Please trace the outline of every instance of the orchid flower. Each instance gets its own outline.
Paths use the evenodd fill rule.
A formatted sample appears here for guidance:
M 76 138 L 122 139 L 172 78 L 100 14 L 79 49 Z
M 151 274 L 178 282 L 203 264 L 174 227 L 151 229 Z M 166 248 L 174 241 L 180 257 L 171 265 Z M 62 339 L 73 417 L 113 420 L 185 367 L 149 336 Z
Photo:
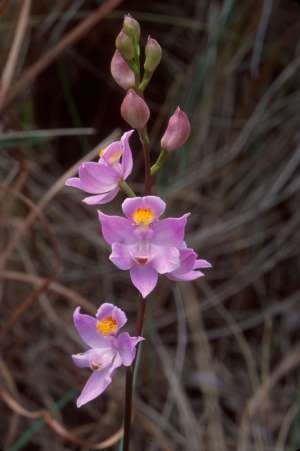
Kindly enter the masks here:
M 181 272 L 189 272 L 195 269 L 196 257 L 190 267 L 190 256 L 188 264 L 185 263 L 184 239 L 185 227 L 187 221 L 188 213 L 179 218 L 168 218 L 160 220 L 160 216 L 165 212 L 166 204 L 162 199 L 156 196 L 127 198 L 122 205 L 123 214 L 127 217 L 111 216 L 98 212 L 104 239 L 113 247 L 109 259 L 120 269 L 130 271 L 130 276 L 133 284 L 140 292 L 144 298 L 155 288 L 158 280 L 158 274 L 170 275 L 170 279 L 176 276 L 179 281 Z M 201 277 L 199 272 L 192 276 Z
M 124 312 L 119 308 L 109 303 L 105 303 L 100 306 L 95 317 L 80 313 L 80 307 L 77 307 L 73 316 L 74 320 L 74 324 L 82 340 L 89 348 L 88 350 L 83 353 L 72 355 L 75 365 L 81 368 L 89 368 L 93 371 L 86 383 L 77 401 L 77 408 L 81 406 L 101 395 L 111 382 L 114 371 L 121 366 L 130 366 L 133 362 L 135 357 L 137 344 L 145 339 L 142 337 L 132 337 L 126 332 L 119 333 L 119 330 L 127 323 L 127 318 Z
M 79 177 L 74 177 L 67 179 L 65 185 L 76 188 L 93 195 L 82 199 L 85 203 L 91 205 L 108 203 L 116 197 L 120 189 L 119 185 L 122 181 L 126 180 L 132 171 L 133 164 L 131 148 L 130 149 L 129 140 L 134 130 L 130 130 L 122 135 L 121 139 L 112 143 L 108 146 L 100 151 L 100 158 L 98 162 L 86 162 L 81 164 L 79 168 Z

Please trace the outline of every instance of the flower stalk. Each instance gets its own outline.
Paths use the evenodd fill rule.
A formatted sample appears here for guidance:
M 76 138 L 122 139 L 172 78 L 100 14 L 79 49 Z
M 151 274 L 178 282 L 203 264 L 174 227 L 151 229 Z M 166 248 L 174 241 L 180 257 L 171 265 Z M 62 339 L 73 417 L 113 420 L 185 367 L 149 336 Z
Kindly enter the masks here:
M 126 367 L 126 376 L 123 426 L 125 431 L 119 448 L 123 451 L 130 451 L 133 393 L 138 368 L 137 361 L 144 324 L 147 297 L 155 289 L 160 276 L 164 276 L 173 281 L 192 281 L 205 275 L 199 269 L 211 267 L 210 263 L 199 258 L 196 252 L 187 246 L 185 238 L 185 229 L 189 213 L 179 217 L 162 218 L 168 205 L 158 196 L 151 195 L 154 175 L 162 168 L 172 153 L 186 142 L 190 134 L 190 123 L 186 114 L 178 107 L 170 118 L 160 141 L 160 153 L 155 163 L 151 167 L 150 148 L 150 140 L 147 126 L 151 113 L 143 94 L 161 60 L 162 52 L 160 45 L 155 39 L 149 37 L 145 49 L 145 60 L 142 66 L 140 60 L 140 24 L 132 17 L 126 14 L 122 29 L 116 39 L 116 48 L 111 63 L 111 74 L 118 85 L 126 92 L 120 108 L 121 116 L 133 128 L 124 133 L 120 140 L 112 142 L 109 146 L 99 149 L 99 161 L 84 162 L 79 166 L 78 177 L 73 177 L 66 180 L 66 185 L 80 190 L 89 195 L 82 200 L 86 205 L 104 205 L 116 198 L 121 190 L 127 197 L 122 203 L 123 216 L 109 215 L 98 209 L 98 214 L 103 238 L 111 248 L 109 260 L 121 270 L 129 271 L 132 284 L 139 292 L 136 326 L 136 336 L 130 336 L 128 332 L 119 331 L 127 322 L 126 314 L 118 307 L 109 303 L 102 304 L 94 317 L 80 313 L 79 306 L 74 313 L 74 325 L 86 346 L 87 351 L 72 356 L 75 365 L 81 368 L 89 368 L 92 372 L 77 400 L 77 408 L 101 395 L 108 387 L 116 370 L 122 366 Z M 144 163 L 144 196 L 137 196 L 127 181 L 133 170 L 134 155 L 131 149 L 130 139 L 136 129 L 142 148 Z
M 138 131 L 143 150 L 144 162 L 144 194 L 147 195 L 151 194 L 152 188 L 151 164 L 150 161 L 150 142 L 147 130 L 147 128 L 146 127 L 139 131 Z
M 122 451 L 130 451 L 131 426 L 132 416 L 132 407 L 134 384 L 134 373 L 136 369 L 136 364 L 137 359 L 134 360 L 133 369 L 128 368 L 126 372 L 125 397 L 124 426 L 124 433 L 122 447 Z M 145 128 L 138 132 L 143 149 L 144 163 L 144 195 L 151 194 L 152 182 L 150 160 L 150 142 L 146 126 Z M 146 301 L 142 296 L 139 301 L 140 302 L 139 307 L 136 327 L 136 331 L 142 331 L 143 329 L 145 315 Z
M 153 176 L 157 174 L 161 169 L 166 161 L 169 155 L 169 154 L 166 150 L 162 149 L 156 161 L 151 167 L 151 176 Z
M 128 197 L 136 197 L 136 195 L 135 193 L 129 185 L 128 183 L 123 180 L 122 179 L 119 183 L 120 188 L 122 189 L 124 193 L 128 195 Z

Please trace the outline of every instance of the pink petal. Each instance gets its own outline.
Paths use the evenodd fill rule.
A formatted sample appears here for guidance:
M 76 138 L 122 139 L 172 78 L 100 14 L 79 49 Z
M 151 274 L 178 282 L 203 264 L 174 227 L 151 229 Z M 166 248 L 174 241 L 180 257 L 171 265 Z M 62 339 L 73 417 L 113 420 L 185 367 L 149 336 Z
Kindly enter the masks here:
M 119 191 L 119 187 L 116 187 L 116 188 L 106 193 L 97 195 L 90 196 L 83 199 L 83 202 L 89 205 L 96 205 L 105 204 L 109 202 L 115 198 Z
M 79 169 L 79 175 L 81 182 L 81 188 L 82 190 L 92 194 L 101 194 L 116 188 L 117 185 L 118 187 L 119 177 L 118 173 L 114 169 L 107 165 L 102 163 L 92 162 L 88 162 L 82 164 Z
M 191 271 L 186 273 L 180 274 L 176 274 L 176 272 L 167 274 L 166 275 L 170 280 L 179 281 L 191 281 L 204 276 L 204 274 L 200 271 Z
M 129 243 L 134 241 L 134 237 L 132 227 L 129 221 L 125 218 L 117 216 L 112 216 L 106 215 L 99 211 L 98 214 L 101 225 L 103 237 L 107 243 L 112 244 L 116 242 L 123 243 Z
M 78 408 L 102 394 L 111 382 L 111 376 L 113 371 L 113 367 L 112 365 L 102 370 L 98 370 L 93 372 L 87 381 L 77 401 L 77 406 Z
M 179 281 L 189 281 L 194 280 L 201 277 L 205 275 L 200 271 L 195 271 L 196 269 L 204 267 L 209 267 L 210 264 L 205 260 L 196 260 L 197 255 L 192 249 L 188 248 L 180 249 L 180 266 L 175 270 L 167 274 L 166 274 L 169 279 Z
M 122 163 L 121 164 L 122 170 L 122 174 L 124 181 L 131 174 L 133 166 L 132 152 L 129 144 L 129 140 L 134 131 L 135 130 L 131 130 L 125 133 L 124 133 L 122 137 L 121 136 L 121 141 L 123 149 Z
M 183 274 L 191 271 L 195 268 L 195 264 L 197 255 L 192 249 L 188 248 L 183 248 L 185 249 L 180 249 L 180 264 L 178 268 L 174 271 L 173 270 L 172 275 L 176 275 L 175 276 Z
M 179 259 L 180 254 L 178 249 L 174 247 L 161 246 L 158 253 L 151 262 L 151 264 L 159 274 L 164 274 L 173 271 L 179 267 L 180 263 L 180 257 Z
M 130 269 L 133 265 L 134 264 L 134 260 L 133 259 L 128 251 L 128 246 L 118 243 L 113 243 L 112 246 L 112 253 L 111 253 L 109 258 L 118 268 L 122 270 L 126 270 Z
M 212 268 L 212 266 L 208 261 L 201 259 L 197 259 L 194 266 L 194 269 L 203 268 Z
M 186 214 L 179 218 L 170 218 L 164 219 L 153 224 L 154 237 L 153 238 L 153 243 L 166 246 L 170 246 L 181 247 L 184 239 L 185 228 L 187 220 L 188 215 L 190 214 Z
M 123 310 L 114 305 L 110 303 L 105 303 L 101 305 L 96 314 L 96 318 L 100 321 L 108 317 L 112 317 L 117 323 L 118 327 L 118 330 L 123 327 L 126 323 L 127 322 L 127 318 Z
M 80 179 L 81 178 L 76 177 L 72 177 L 72 178 L 67 179 L 65 183 L 66 186 L 77 188 L 82 190 L 82 183 Z
M 155 219 L 157 219 L 164 213 L 166 206 L 165 202 L 161 198 L 157 196 L 146 196 L 142 197 L 129 198 L 125 199 L 122 205 L 123 212 L 127 217 L 131 219 L 134 212 L 138 209 L 151 209 L 155 215 Z
M 130 270 L 130 274 L 133 285 L 138 289 L 144 298 L 154 289 L 157 283 L 158 279 L 158 274 L 153 268 L 148 265 L 146 266 L 136 265 Z
M 100 158 L 100 160 L 104 161 L 107 165 L 111 165 L 112 163 L 112 158 L 116 162 L 120 160 L 123 152 L 122 148 L 121 141 L 116 141 L 107 146 L 107 147 L 104 151 L 104 152 Z M 118 158 L 114 157 L 118 156 Z
M 97 319 L 89 315 L 83 314 L 80 313 L 80 307 L 77 307 L 74 312 L 73 316 L 74 324 L 82 340 L 89 346 L 93 348 L 100 348 L 102 349 L 111 347 L 108 341 L 102 334 L 97 331 L 96 327 Z
M 118 352 L 121 358 L 123 366 L 130 366 L 132 363 L 135 357 L 136 353 L 136 345 L 140 342 L 144 340 L 144 338 L 142 337 L 132 337 L 126 332 L 122 333 L 118 336 L 118 345 L 117 343 Z
M 83 353 L 73 354 L 72 357 L 74 363 L 77 367 L 82 368 L 86 368 L 90 367 L 90 359 L 89 355 L 91 351 L 92 350 L 89 350 Z

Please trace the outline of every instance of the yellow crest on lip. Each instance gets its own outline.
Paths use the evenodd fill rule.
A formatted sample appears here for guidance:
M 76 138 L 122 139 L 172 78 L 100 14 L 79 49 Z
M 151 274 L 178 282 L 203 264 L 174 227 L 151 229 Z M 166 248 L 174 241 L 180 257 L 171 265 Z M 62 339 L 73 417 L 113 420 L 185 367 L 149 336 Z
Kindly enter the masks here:
M 118 162 L 121 157 L 123 153 L 123 151 L 121 150 L 116 150 L 113 154 L 112 153 L 108 159 L 108 162 L 111 164 Z M 101 148 L 99 152 L 99 157 L 103 157 L 104 154 L 108 146 Z
M 99 152 L 99 157 L 102 157 L 105 152 L 106 148 L 107 150 L 107 145 L 106 147 L 101 148 Z
M 109 159 L 108 159 L 110 164 L 112 164 L 118 161 L 122 155 L 124 153 L 121 151 L 116 151 L 114 154 L 109 157 Z
M 104 335 L 110 335 L 115 332 L 116 332 L 118 328 L 117 321 L 111 317 L 107 317 L 102 320 L 98 321 L 96 325 L 96 329 Z
M 139 208 L 135 210 L 132 216 L 134 221 L 137 225 L 142 225 L 147 226 L 151 224 L 155 218 L 155 216 L 153 212 L 150 208 Z

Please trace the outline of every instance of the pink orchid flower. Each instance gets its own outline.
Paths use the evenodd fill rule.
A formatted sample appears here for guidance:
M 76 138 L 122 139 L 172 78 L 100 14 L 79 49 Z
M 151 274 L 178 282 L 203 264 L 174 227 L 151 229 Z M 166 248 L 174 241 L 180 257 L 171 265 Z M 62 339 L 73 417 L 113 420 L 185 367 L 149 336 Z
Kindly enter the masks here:
M 99 162 L 86 162 L 81 164 L 79 168 L 79 177 L 74 177 L 70 178 L 65 182 L 66 186 L 77 188 L 92 195 L 83 199 L 84 203 L 91 205 L 108 203 L 116 197 L 120 189 L 119 185 L 121 181 L 126 180 L 132 171 L 133 162 L 131 149 L 129 143 L 129 138 L 135 130 L 130 130 L 122 135 L 121 139 L 112 143 L 107 147 L 99 151 L 100 157 Z
M 82 340 L 89 348 L 85 353 L 71 355 L 75 365 L 81 368 L 89 368 L 93 371 L 77 400 L 77 408 L 81 406 L 101 395 L 111 382 L 114 371 L 121 366 L 130 366 L 133 362 L 135 357 L 137 344 L 145 339 L 142 337 L 132 337 L 126 332 L 119 333 L 119 330 L 127 323 L 127 318 L 124 312 L 119 308 L 109 303 L 105 303 L 100 306 L 95 317 L 80 313 L 80 307 L 77 307 L 73 316 L 74 320 L 74 324 Z
M 200 277 L 202 273 L 195 271 L 192 276 L 190 272 L 196 269 L 196 258 L 191 262 L 191 257 L 185 262 L 184 240 L 185 226 L 187 221 L 188 213 L 179 218 L 168 218 L 160 220 L 160 216 L 165 212 L 166 204 L 162 199 L 156 196 L 127 198 L 122 205 L 123 214 L 127 217 L 111 216 L 98 212 L 104 239 L 112 246 L 112 252 L 109 258 L 119 269 L 130 271 L 130 276 L 133 284 L 140 292 L 144 298 L 155 288 L 158 280 L 158 274 L 164 274 L 173 278 L 182 279 L 182 274 L 194 278 Z

